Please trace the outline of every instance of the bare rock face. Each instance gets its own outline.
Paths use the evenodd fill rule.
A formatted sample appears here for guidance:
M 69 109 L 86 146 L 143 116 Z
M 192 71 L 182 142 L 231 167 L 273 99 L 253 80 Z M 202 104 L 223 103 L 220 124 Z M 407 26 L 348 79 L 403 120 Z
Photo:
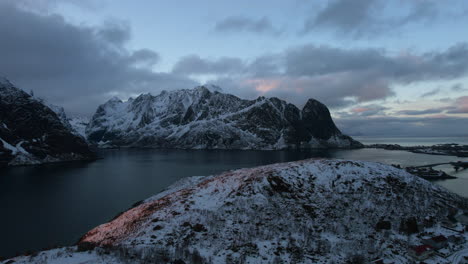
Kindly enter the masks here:
M 89 141 L 100 146 L 146 147 L 161 148 L 209 149 L 280 149 L 303 148 L 362 148 L 362 144 L 347 136 L 343 135 L 335 125 L 326 106 L 313 99 L 309 100 L 302 111 L 295 106 L 277 98 L 270 98 L 260 97 L 255 100 L 244 100 L 229 94 L 221 93 L 219 88 L 211 86 L 201 86 L 193 89 L 164 92 L 157 96 L 145 94 L 133 99 L 123 102 L 117 98 L 113 98 L 98 108 L 87 128 L 86 133 Z
M 84 139 L 73 134 L 70 127 L 65 124 L 55 112 L 41 102 L 25 92 L 17 88 L 6 79 L 0 79 L 0 166 L 17 165 L 37 164 L 62 161 L 95 159 L 95 155 L 89 148 Z

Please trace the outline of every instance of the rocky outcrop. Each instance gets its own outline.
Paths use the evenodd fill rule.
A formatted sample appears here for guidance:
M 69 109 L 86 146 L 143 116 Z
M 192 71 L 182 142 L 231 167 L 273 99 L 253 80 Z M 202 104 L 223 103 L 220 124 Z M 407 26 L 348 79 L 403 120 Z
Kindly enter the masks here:
M 277 98 L 270 98 L 260 97 L 255 100 L 244 100 L 232 95 L 220 92 L 220 88 L 209 86 L 201 86 L 193 89 L 164 92 L 157 96 L 146 94 L 124 102 L 115 97 L 99 107 L 88 125 L 86 132 L 89 141 L 100 146 L 200 149 L 280 149 L 303 148 L 351 148 L 362 147 L 360 143 L 341 133 L 334 123 L 326 106 L 316 100 L 310 99 L 302 110 L 291 104 Z
M 95 155 L 89 148 L 86 142 L 80 137 L 73 134 L 70 127 L 66 126 L 57 114 L 42 102 L 23 91 L 17 88 L 6 79 L 0 79 L 0 166 L 35 164 L 75 160 L 83 160 L 94 159 Z

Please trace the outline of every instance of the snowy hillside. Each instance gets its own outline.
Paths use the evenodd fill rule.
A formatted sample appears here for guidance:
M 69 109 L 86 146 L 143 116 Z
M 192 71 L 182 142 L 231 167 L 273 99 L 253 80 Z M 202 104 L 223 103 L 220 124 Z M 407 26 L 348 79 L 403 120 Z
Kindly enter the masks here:
M 0 166 L 34 164 L 74 160 L 93 159 L 94 155 L 89 149 L 84 139 L 73 134 L 74 132 L 66 120 L 66 118 L 63 108 L 57 107 L 50 108 L 37 99 L 17 88 L 6 79 L 0 79 Z
M 447 232 L 439 225 L 448 215 L 467 207 L 466 200 L 439 187 L 391 166 L 375 163 L 338 160 L 313 160 L 307 160 L 232 171 L 215 176 L 186 178 L 163 192 L 138 204 L 133 208 L 119 215 L 110 222 L 93 229 L 82 238 L 77 248 L 60 249 L 41 253 L 35 257 L 16 258 L 17 263 L 33 263 L 46 260 L 50 263 L 141 263 L 368 263 L 376 259 L 382 259 L 384 263 L 413 263 L 407 249 L 421 241 L 420 234 Z M 433 262 L 430 258 L 426 263 L 450 263 L 450 258 L 445 262 L 435 255 Z M 467 248 L 465 243 L 457 249 L 463 251 Z
M 86 135 L 85 131 L 87 126 L 89 123 L 89 118 L 80 116 L 74 117 L 71 118 L 66 115 L 65 110 L 63 107 L 58 106 L 51 104 L 46 105 L 53 111 L 55 112 L 66 128 L 67 127 L 74 134 L 81 137 L 85 140 L 86 140 Z
M 86 127 L 88 126 L 89 122 L 89 118 L 85 117 L 72 117 L 74 118 L 69 118 L 68 121 L 72 128 L 75 134 L 76 134 L 86 139 Z
M 168 92 L 164 91 L 157 96 L 144 94 L 124 102 L 117 98 L 112 99 L 99 107 L 90 122 L 86 130 L 88 140 L 102 147 L 122 146 L 129 147 L 177 148 L 200 149 L 275 149 L 298 148 L 350 148 L 363 146 L 360 143 L 341 133 L 335 125 L 326 106 L 315 100 L 310 99 L 301 111 L 293 105 L 279 99 L 260 97 L 255 100 L 244 100 L 229 94 L 221 93 L 219 88 L 215 86 L 200 86 L 195 88 Z

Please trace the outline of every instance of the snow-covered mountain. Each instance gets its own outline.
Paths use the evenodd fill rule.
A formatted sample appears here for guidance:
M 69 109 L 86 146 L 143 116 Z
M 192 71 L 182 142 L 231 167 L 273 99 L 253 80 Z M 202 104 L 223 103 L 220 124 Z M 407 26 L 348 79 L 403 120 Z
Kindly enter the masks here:
M 88 126 L 90 119 L 87 117 L 81 116 L 77 116 L 79 117 L 73 117 L 68 119 L 68 121 L 75 133 L 81 136 L 86 139 L 86 127 Z
M 6 79 L 2 78 L 0 80 L 0 166 L 16 165 L 35 164 L 73 160 L 82 160 L 95 158 L 94 153 L 90 151 L 86 142 L 80 137 L 73 134 L 74 132 L 66 120 L 65 114 L 62 108 L 55 106 L 53 110 L 48 106 L 44 105 L 41 101 L 33 97 L 27 93 L 17 88 Z
M 410 233 L 451 232 L 438 226 L 441 222 L 459 209 L 467 209 L 467 200 L 431 183 L 391 166 L 376 163 L 338 160 L 312 160 L 307 160 L 232 171 L 215 176 L 186 178 L 157 195 L 139 203 L 131 209 L 117 216 L 110 222 L 97 227 L 83 236 L 77 247 L 63 248 L 37 254 L 33 257 L 16 258 L 17 263 L 368 263 L 381 257 L 385 263 L 414 263 L 408 254 L 409 246 L 420 243 L 421 237 Z M 439 259 L 425 263 L 447 263 Z
M 244 100 L 232 95 L 220 92 L 219 88 L 215 86 L 200 86 L 193 89 L 187 89 L 168 92 L 164 91 L 156 96 L 144 94 L 124 102 L 117 98 L 113 98 L 99 107 L 89 123 L 86 132 L 89 142 L 104 146 L 205 149 L 275 149 L 298 148 L 350 148 L 363 146 L 348 136 L 343 135 L 335 125 L 326 106 L 311 98 L 302 110 L 291 104 L 276 98 L 270 98 L 260 97 L 255 100 Z

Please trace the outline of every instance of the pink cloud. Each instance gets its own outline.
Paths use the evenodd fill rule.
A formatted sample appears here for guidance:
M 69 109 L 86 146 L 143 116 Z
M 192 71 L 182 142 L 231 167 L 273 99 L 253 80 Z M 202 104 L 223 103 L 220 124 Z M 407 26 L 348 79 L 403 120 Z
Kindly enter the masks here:
M 277 79 L 249 79 L 244 82 L 248 85 L 254 86 L 256 91 L 260 92 L 260 93 L 264 94 L 273 90 L 276 90 L 281 85 L 282 81 Z
M 459 111 L 463 113 L 468 113 L 468 96 L 465 96 L 458 98 L 456 102 L 457 106 Z
M 361 113 L 366 112 L 373 109 L 368 108 L 360 107 L 357 108 L 351 109 L 351 112 L 356 113 Z
M 452 108 L 446 113 L 459 114 L 463 114 L 468 113 L 468 96 L 463 96 L 456 99 L 454 104 Z

